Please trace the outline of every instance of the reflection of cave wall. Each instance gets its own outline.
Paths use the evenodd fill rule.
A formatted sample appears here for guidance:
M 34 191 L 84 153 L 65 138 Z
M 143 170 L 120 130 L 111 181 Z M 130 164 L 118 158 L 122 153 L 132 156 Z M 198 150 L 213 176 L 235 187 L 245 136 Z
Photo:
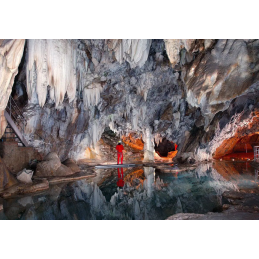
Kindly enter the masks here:
M 175 144 L 173 142 L 169 141 L 165 138 L 163 138 L 162 142 L 161 142 L 157 145 L 156 143 L 155 146 L 155 150 L 157 154 L 158 152 L 159 156 L 163 157 L 167 157 L 169 152 L 174 151 L 175 151 Z

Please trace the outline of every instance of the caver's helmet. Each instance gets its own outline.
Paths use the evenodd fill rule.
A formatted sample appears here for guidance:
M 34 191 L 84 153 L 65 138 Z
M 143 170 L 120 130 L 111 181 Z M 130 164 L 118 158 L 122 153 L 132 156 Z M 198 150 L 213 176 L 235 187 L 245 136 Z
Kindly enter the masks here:
M 121 144 L 121 140 L 120 140 L 117 142 Z

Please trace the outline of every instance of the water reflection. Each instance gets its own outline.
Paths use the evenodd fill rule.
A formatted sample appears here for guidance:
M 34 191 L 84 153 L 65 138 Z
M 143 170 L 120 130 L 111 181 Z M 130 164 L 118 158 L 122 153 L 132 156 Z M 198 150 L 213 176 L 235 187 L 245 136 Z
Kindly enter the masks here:
M 124 186 L 123 172 L 123 168 L 121 167 L 122 168 L 117 168 L 118 177 L 117 186 L 121 188 Z
M 121 168 L 115 169 L 101 184 L 91 183 L 85 180 L 51 186 L 49 190 L 45 193 L 31 196 L 27 196 L 14 199 L 9 199 L 4 201 L 4 217 L 8 219 L 164 219 L 176 213 L 206 213 L 210 211 L 218 211 L 223 202 L 222 199 L 222 192 L 229 190 L 237 190 L 242 186 L 250 186 L 256 182 L 253 180 L 258 178 L 258 171 L 254 177 L 254 173 L 246 170 L 244 166 L 229 164 L 217 164 L 209 165 L 201 165 L 193 170 L 188 170 L 181 172 L 164 173 L 163 169 L 157 170 L 152 167 L 146 167 L 135 169 L 124 170 Z

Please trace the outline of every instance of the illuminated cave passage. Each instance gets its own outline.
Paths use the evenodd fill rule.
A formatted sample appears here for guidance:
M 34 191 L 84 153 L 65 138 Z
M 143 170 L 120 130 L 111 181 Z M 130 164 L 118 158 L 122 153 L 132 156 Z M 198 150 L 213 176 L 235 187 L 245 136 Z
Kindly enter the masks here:
M 169 152 L 174 151 L 176 151 L 176 148 L 175 143 L 172 142 L 167 140 L 166 138 L 163 138 L 162 142 L 161 142 L 157 145 L 155 142 L 155 150 L 157 154 L 161 157 L 167 157 Z
M 221 146 L 217 148 L 213 158 L 217 159 L 230 160 L 234 159 L 235 160 L 245 160 L 250 159 L 250 160 L 254 159 L 254 146 L 259 146 L 259 135 L 258 133 L 254 133 L 247 136 L 243 137 L 240 138 L 235 136 L 231 138 L 224 141 L 223 142 Z

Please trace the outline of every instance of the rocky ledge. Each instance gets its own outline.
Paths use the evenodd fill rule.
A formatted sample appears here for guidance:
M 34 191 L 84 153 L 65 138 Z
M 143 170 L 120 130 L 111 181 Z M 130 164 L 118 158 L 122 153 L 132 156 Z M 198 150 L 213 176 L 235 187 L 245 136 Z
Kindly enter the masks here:
M 183 213 L 179 213 L 169 217 L 167 220 L 259 220 L 259 189 L 253 190 L 241 190 L 240 192 L 232 191 L 228 191 L 223 193 L 223 197 L 230 203 L 223 204 L 222 208 L 222 212 L 214 213 L 215 212 L 210 212 L 206 214 Z

